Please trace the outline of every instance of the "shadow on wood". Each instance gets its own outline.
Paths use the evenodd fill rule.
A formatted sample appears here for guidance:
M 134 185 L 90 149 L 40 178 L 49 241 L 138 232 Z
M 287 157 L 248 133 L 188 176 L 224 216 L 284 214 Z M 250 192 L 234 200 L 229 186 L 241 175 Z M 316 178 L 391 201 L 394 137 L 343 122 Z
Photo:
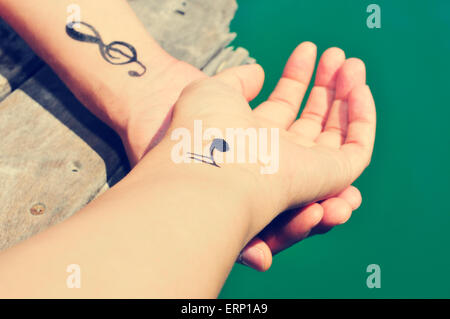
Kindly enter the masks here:
M 37 74 L 22 85 L 21 90 L 49 112 L 63 124 L 82 139 L 86 143 L 103 159 L 106 169 L 107 181 L 110 187 L 120 180 L 130 169 L 127 157 L 121 141 L 118 135 L 109 127 L 101 121 L 82 105 L 50 68 L 47 66 L 40 70 Z

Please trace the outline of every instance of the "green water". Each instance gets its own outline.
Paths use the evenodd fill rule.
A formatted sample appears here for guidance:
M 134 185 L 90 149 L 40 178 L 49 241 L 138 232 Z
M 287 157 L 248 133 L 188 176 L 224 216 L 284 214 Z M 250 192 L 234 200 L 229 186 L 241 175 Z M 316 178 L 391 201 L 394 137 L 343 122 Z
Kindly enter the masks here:
M 366 61 L 369 84 L 374 94 L 378 115 L 377 137 L 372 164 L 355 184 L 363 193 L 363 203 L 347 224 L 338 227 L 327 234 L 310 238 L 276 256 L 271 270 L 266 273 L 259 273 L 239 265 L 235 266 L 220 296 L 224 298 L 389 298 L 450 297 L 450 210 L 449 206 L 450 158 L 450 1 L 340 0 L 238 0 L 239 8 L 230 29 L 239 34 L 233 45 L 246 47 L 266 70 L 266 82 L 262 93 L 253 105 L 265 99 L 275 84 L 287 57 L 297 44 L 306 40 L 316 43 L 320 53 L 330 46 L 338 46 L 345 50 L 348 57 L 358 57 Z M 377 263 L 381 268 L 381 288 L 369 289 L 366 284 L 366 266 Z M 369 14 L 365 10 L 370 3 L 377 3 L 381 9 L 381 29 L 369 29 L 365 23 Z

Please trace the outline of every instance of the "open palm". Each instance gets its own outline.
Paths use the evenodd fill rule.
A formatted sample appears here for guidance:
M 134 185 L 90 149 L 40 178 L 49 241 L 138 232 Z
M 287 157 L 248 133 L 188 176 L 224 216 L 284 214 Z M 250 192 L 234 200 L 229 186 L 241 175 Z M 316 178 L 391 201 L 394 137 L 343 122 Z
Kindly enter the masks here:
M 247 245 L 238 261 L 258 270 L 268 270 L 272 261 L 272 255 L 288 247 L 313 233 L 329 229 L 346 221 L 350 216 L 352 211 L 358 208 L 361 202 L 361 195 L 355 187 L 351 186 L 336 196 L 281 215 Z M 169 123 L 170 116 L 167 116 L 183 88 L 195 80 L 207 78 L 201 71 L 183 62 L 174 60 L 175 62 L 159 79 L 159 89 L 152 90 L 148 99 L 142 99 L 142 107 L 137 108 L 135 119 L 124 144 L 128 145 L 128 150 L 132 162 L 136 162 L 159 141 Z M 364 66 L 360 61 L 351 59 L 346 62 L 344 53 L 340 49 L 332 48 L 324 53 L 319 63 L 314 87 L 301 119 L 292 127 L 307 139 L 314 140 L 322 131 L 322 126 L 326 121 L 333 100 L 349 92 L 351 88 L 365 81 Z M 286 66 L 282 78 L 268 101 L 259 106 L 257 110 L 261 117 L 273 122 L 281 128 L 289 128 L 296 118 L 302 100 L 313 73 L 316 56 L 316 47 L 311 43 L 307 42 L 300 45 L 293 53 Z M 250 76 L 254 77 L 254 84 L 243 93 L 249 101 L 260 92 L 264 75 L 242 72 L 237 68 L 232 71 L 244 81 Z M 337 85 L 338 74 L 341 74 L 341 84 Z M 152 105 L 148 105 L 150 100 Z
M 311 43 L 302 43 L 294 52 L 286 65 L 284 73 L 277 86 L 267 101 L 261 104 L 255 111 L 258 115 L 276 123 L 281 128 L 287 129 L 299 135 L 308 143 L 312 142 L 337 149 L 344 143 L 348 128 L 348 94 L 356 87 L 365 84 L 365 67 L 362 61 L 357 59 L 346 59 L 343 51 L 337 48 L 332 48 L 325 51 L 319 61 L 314 84 L 305 107 L 299 119 L 295 121 L 301 104 L 313 73 L 316 57 L 316 47 Z M 351 186 L 336 196 L 317 203 L 311 204 L 301 209 L 292 210 L 279 216 L 252 241 L 248 245 L 241 256 L 248 256 L 242 260 L 260 270 L 265 270 L 269 268 L 271 263 L 271 255 L 276 253 L 309 236 L 326 231 L 337 225 L 342 224 L 350 218 L 352 210 L 357 209 L 361 202 L 361 195 L 355 187 Z M 356 96 L 363 100 L 356 103 L 363 103 L 370 102 L 371 96 Z
M 359 59 L 346 59 L 342 50 L 334 48 L 325 51 L 319 63 L 314 86 L 300 118 L 296 120 L 298 111 L 314 71 L 316 48 L 312 43 L 306 42 L 297 47 L 286 65 L 282 78 L 268 100 L 251 112 L 256 121 L 249 125 L 264 127 L 279 127 L 284 133 L 284 139 L 288 144 L 292 142 L 301 148 L 285 145 L 294 158 L 310 158 L 308 169 L 297 172 L 298 177 L 304 177 L 313 172 L 307 179 L 312 192 L 308 195 L 308 190 L 302 189 L 304 202 L 309 203 L 319 199 L 323 201 L 281 214 L 269 225 L 245 248 L 240 260 L 259 270 L 265 270 L 270 266 L 271 254 L 280 251 L 310 234 L 343 223 L 350 217 L 351 211 L 359 205 L 361 200 L 359 192 L 353 187 L 348 187 L 361 173 L 369 163 L 373 146 L 375 130 L 375 110 L 371 92 L 365 84 L 365 66 Z M 228 70 L 217 78 L 239 88 L 246 97 L 251 96 L 251 92 L 258 92 L 263 78 L 262 72 L 250 67 L 251 71 L 244 72 L 235 70 Z M 224 111 L 225 118 L 228 110 L 213 109 L 211 118 Z M 292 172 L 291 166 L 305 164 L 300 161 L 299 163 L 281 163 Z M 202 95 L 212 94 L 216 88 L 207 86 Z M 296 206 L 302 202 L 295 202 L 295 193 L 289 206 Z M 297 191 L 301 189 L 301 185 L 292 188 Z
M 285 128 L 298 134 L 306 140 L 336 148 L 342 145 L 348 126 L 347 112 L 348 104 L 347 98 L 352 89 L 365 83 L 365 67 L 363 61 L 356 59 L 346 59 L 345 54 L 340 48 L 330 48 L 324 52 L 319 62 L 313 87 L 305 107 L 299 119 L 295 121 L 297 115 L 313 73 L 316 57 L 316 48 L 313 43 L 305 42 L 297 47 L 289 59 L 279 83 L 267 101 L 261 104 L 255 111 L 261 116 L 278 124 L 279 128 Z M 266 270 L 271 266 L 272 255 L 313 234 L 325 232 L 337 225 L 344 223 L 350 218 L 352 211 L 358 208 L 361 203 L 361 195 L 357 188 L 350 186 L 336 196 L 317 203 L 311 204 L 301 209 L 292 210 L 281 215 L 259 234 L 255 239 L 251 241 L 241 255 L 240 260 L 259 270 Z

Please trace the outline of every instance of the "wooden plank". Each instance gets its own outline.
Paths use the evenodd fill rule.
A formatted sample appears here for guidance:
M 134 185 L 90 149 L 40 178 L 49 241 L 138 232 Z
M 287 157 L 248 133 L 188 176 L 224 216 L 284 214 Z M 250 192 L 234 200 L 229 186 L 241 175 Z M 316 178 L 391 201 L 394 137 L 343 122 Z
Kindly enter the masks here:
M 44 64 L 17 34 L 14 30 L 10 27 L 0 18 L 0 37 L 1 41 L 0 50 L 0 101 L 4 99 L 10 92 L 16 88 L 28 78 L 39 70 Z
M 160 1 L 138 0 L 129 0 L 130 4 L 140 19 L 152 35 L 161 45 L 165 50 L 175 57 L 185 61 L 199 68 L 203 68 L 209 61 L 214 56 L 226 46 L 235 38 L 235 34 L 229 32 L 229 24 L 233 17 L 237 8 L 237 3 L 233 0 L 216 0 L 212 1 L 196 0 L 170 0 Z
M 112 130 L 98 120 L 81 105 L 49 68 L 45 66 L 0 103 L 0 198 L 0 251 L 70 216 L 123 177 L 130 169 L 119 138 Z M 197 0 L 128 0 L 133 8 L 149 30 L 168 52 L 202 69 L 210 75 L 227 67 L 252 62 L 245 49 L 224 48 L 236 35 L 229 33 L 229 24 L 237 7 L 234 0 L 201 1 Z M 19 67 L 8 62 L 12 69 L 16 68 L 23 70 L 24 61 L 32 59 L 28 54 L 18 56 Z M 9 78 L 26 78 L 18 75 Z M 22 47 L 20 52 L 29 52 Z
M 193 0 L 170 0 L 160 1 L 138 0 L 128 0 L 131 6 L 147 29 L 166 51 L 178 59 L 183 60 L 201 69 L 208 75 L 212 75 L 221 70 L 242 64 L 252 63 L 256 62 L 248 56 L 248 52 L 242 48 L 225 48 L 235 38 L 236 34 L 229 31 L 229 25 L 234 16 L 237 9 L 236 0 L 217 0 L 213 1 Z
M 203 69 L 203 73 L 204 72 L 209 75 L 213 75 L 225 69 L 236 66 L 244 64 L 248 64 L 256 62 L 255 60 L 249 57 L 248 51 L 242 48 L 238 48 L 234 51 L 232 47 L 228 47 L 220 51 L 220 53 L 211 60 L 209 62 Z
M 125 154 L 120 152 L 120 141 L 116 135 L 83 107 L 57 79 L 50 69 L 46 67 L 7 97 L 0 105 L 0 130 L 2 135 L 0 150 L 0 249 L 6 248 L 60 221 L 76 212 L 91 200 L 105 184 L 109 174 L 113 174 L 125 161 Z M 91 133 L 98 125 L 101 129 L 97 135 Z

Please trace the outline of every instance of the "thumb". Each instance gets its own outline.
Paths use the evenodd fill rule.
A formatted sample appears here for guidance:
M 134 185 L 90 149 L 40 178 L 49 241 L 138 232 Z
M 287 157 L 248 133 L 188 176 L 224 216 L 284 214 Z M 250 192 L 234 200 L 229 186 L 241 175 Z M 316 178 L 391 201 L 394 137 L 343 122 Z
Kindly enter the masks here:
M 245 97 L 247 101 L 251 101 L 258 95 L 262 88 L 264 81 L 264 70 L 260 65 L 256 64 L 248 64 L 227 69 L 212 77 L 238 90 Z

